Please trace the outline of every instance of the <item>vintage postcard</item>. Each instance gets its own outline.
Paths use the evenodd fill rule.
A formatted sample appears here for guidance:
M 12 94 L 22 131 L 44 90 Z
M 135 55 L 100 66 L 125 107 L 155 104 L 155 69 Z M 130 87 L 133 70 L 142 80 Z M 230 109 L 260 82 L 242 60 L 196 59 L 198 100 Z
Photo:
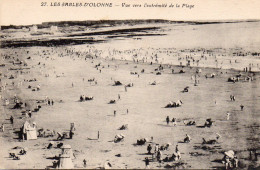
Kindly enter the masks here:
M 259 169 L 260 165 L 259 159 L 260 147 L 259 139 L 260 103 L 260 1 L 255 0 L 47 0 L 0 0 L 0 98 L 0 169 L 212 169 Z

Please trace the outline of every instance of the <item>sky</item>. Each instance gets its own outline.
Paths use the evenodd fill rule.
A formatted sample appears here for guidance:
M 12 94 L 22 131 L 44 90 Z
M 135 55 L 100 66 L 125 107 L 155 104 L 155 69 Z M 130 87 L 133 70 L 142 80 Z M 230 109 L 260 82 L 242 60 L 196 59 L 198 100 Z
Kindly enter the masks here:
M 24 25 L 39 24 L 43 22 L 56 21 L 76 21 L 91 20 L 111 20 L 118 19 L 122 20 L 127 19 L 159 19 L 192 21 L 199 20 L 237 20 L 260 19 L 260 0 L 119 0 L 57 0 L 53 1 L 49 0 L 0 0 L 0 25 Z M 102 2 L 113 3 L 113 8 L 81 7 L 72 7 L 50 6 L 50 2 L 71 2 L 92 3 L 100 3 Z M 145 3 L 150 4 L 157 4 L 167 3 L 167 8 L 151 8 L 143 7 Z M 122 7 L 122 3 L 133 5 L 134 4 L 140 4 L 143 6 L 138 8 L 130 7 Z M 182 8 L 183 4 L 195 5 L 192 9 L 187 8 L 186 6 Z M 171 8 L 169 7 L 170 3 L 174 5 L 179 4 L 180 8 L 175 7 Z M 48 6 L 41 6 L 41 2 L 47 2 Z

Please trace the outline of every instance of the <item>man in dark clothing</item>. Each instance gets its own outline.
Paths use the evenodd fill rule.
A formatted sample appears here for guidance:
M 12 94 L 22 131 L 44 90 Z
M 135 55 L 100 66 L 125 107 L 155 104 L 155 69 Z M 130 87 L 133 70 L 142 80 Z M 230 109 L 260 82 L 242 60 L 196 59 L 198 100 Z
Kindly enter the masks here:
M 240 105 L 241 111 L 243 111 L 244 106 L 242 104 Z
M 13 120 L 14 120 L 13 116 L 11 116 L 10 119 L 11 124 L 13 124 Z
M 151 154 L 152 147 L 150 143 L 147 147 L 148 154 Z
M 146 168 L 149 168 L 149 160 L 147 156 L 145 159 L 145 162 Z
M 168 125 L 170 120 L 168 115 L 166 118 L 167 125 Z
M 70 138 L 71 139 L 72 139 L 74 134 L 71 129 L 69 134 Z

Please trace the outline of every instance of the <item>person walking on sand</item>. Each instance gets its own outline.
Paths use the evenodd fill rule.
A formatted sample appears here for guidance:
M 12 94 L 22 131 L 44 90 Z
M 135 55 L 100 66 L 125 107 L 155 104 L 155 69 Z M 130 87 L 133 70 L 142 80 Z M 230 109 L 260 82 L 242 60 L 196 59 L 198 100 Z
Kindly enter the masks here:
M 170 119 L 168 115 L 166 118 L 167 125 L 169 125 Z
M 122 99 L 120 98 L 120 94 L 118 94 L 118 100 Z
M 114 118 L 116 115 L 116 110 L 114 110 Z
M 98 131 L 97 139 L 99 139 L 100 135 L 100 132 Z
M 126 111 L 128 115 L 129 110 L 127 109 Z
M 13 121 L 14 119 L 12 115 L 10 118 L 10 123 L 13 124 Z

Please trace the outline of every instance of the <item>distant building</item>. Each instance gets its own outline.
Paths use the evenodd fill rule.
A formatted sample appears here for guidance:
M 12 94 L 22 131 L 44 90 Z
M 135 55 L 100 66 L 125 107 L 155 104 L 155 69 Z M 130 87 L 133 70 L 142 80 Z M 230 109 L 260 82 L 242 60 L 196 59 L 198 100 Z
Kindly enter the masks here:
M 37 32 L 38 31 L 38 27 L 35 25 L 33 25 L 33 26 L 29 28 L 30 32 Z
M 51 32 L 57 32 L 58 31 L 58 27 L 56 26 L 51 26 L 50 28 Z

